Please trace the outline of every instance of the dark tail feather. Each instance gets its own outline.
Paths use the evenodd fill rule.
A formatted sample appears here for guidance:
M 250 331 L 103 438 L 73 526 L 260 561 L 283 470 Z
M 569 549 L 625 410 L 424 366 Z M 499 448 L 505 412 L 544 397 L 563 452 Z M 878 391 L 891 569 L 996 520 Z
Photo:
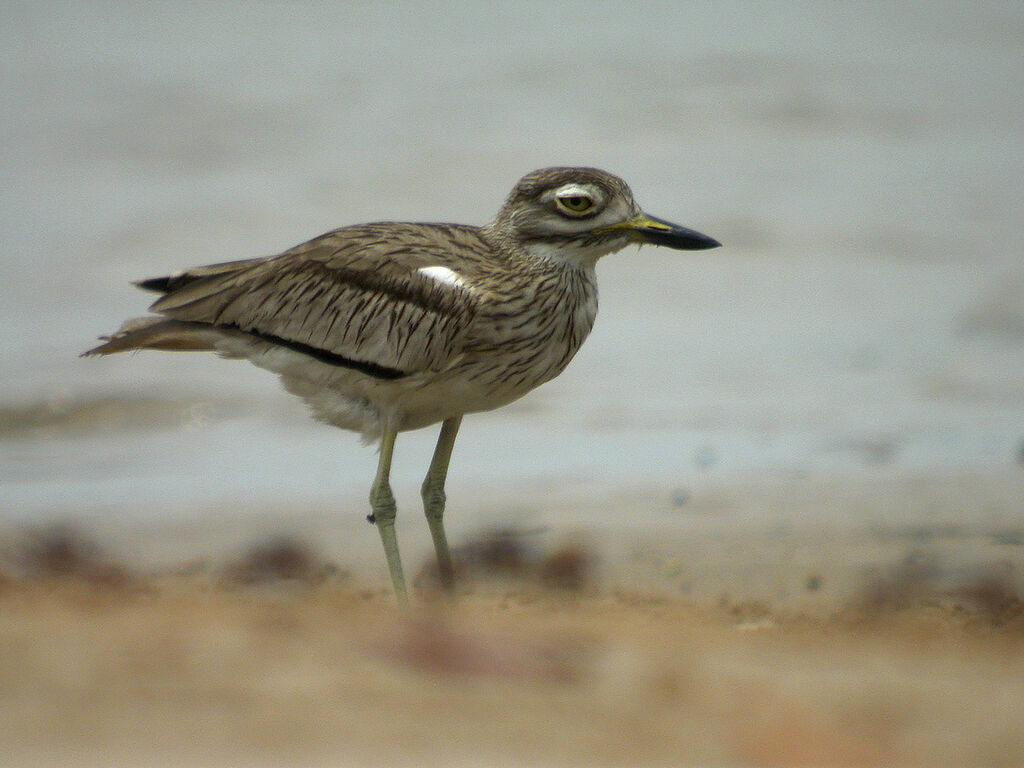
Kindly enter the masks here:
M 266 258 L 258 258 L 218 263 L 192 268 L 188 270 L 167 276 L 152 278 L 137 281 L 133 284 L 142 289 L 165 294 L 171 293 L 183 287 L 202 279 L 240 272 L 252 265 L 266 260 Z
M 168 293 L 183 284 L 183 275 L 168 276 L 137 281 L 133 284 L 142 289 L 159 293 Z

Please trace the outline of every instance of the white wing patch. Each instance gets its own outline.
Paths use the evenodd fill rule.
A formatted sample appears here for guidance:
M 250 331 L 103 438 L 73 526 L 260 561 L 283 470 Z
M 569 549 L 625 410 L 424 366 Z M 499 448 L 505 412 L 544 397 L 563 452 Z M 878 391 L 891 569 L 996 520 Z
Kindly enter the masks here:
M 421 274 L 437 282 L 448 285 L 471 289 L 471 287 L 464 277 L 447 267 L 438 265 L 436 266 L 423 267 L 417 270 Z

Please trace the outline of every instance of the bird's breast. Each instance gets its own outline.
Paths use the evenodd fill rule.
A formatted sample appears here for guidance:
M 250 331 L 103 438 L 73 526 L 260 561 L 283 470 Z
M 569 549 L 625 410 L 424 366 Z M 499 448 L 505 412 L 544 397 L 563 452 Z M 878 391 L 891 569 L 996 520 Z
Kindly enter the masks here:
M 461 363 L 471 380 L 490 393 L 498 404 L 514 399 L 561 373 L 579 349 L 593 327 L 597 312 L 598 294 L 593 269 L 577 267 L 548 271 L 521 281 L 498 298 L 482 303 Z

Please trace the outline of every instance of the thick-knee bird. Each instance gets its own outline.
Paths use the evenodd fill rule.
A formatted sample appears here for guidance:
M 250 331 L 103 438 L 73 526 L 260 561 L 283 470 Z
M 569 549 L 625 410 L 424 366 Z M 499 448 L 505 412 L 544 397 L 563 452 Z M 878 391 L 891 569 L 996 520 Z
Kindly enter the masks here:
M 343 226 L 275 256 L 215 264 L 137 283 L 140 287 L 163 295 L 150 307 L 151 315 L 130 320 L 86 356 L 141 349 L 214 351 L 227 358 L 241 358 L 279 375 L 286 389 L 304 399 L 318 420 L 357 432 L 379 445 L 379 463 L 370 494 L 371 520 L 379 529 L 397 599 L 406 602 L 406 588 L 395 531 L 396 504 L 388 480 L 397 433 L 441 423 L 440 435 L 421 490 L 442 583 L 450 590 L 453 584 L 451 557 L 443 525 L 445 478 L 463 414 L 494 409 L 513 401 L 562 372 L 590 334 L 599 300 L 594 266 L 601 257 L 640 242 L 683 250 L 708 249 L 720 244 L 710 237 L 643 213 L 623 180 L 598 169 L 563 167 L 534 171 L 518 182 L 492 221 L 484 226 L 390 222 Z

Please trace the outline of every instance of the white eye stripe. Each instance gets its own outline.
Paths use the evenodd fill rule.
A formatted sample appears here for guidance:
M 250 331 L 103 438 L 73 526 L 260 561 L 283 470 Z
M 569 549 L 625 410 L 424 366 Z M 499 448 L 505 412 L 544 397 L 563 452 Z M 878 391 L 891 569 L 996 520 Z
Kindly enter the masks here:
M 465 278 L 449 268 L 440 265 L 418 268 L 417 272 L 439 283 L 466 288 L 470 287 Z

